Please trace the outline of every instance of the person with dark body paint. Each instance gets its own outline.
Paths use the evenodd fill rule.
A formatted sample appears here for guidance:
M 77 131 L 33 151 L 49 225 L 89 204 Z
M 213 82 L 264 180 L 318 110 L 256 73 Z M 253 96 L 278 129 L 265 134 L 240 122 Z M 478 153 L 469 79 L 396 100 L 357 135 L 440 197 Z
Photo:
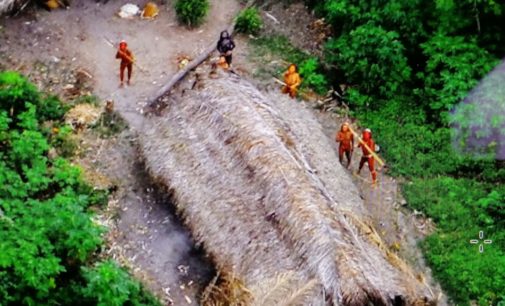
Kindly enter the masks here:
M 226 30 L 221 32 L 219 41 L 218 41 L 217 45 L 217 49 L 220 53 L 225 59 L 228 66 L 231 66 L 232 60 L 232 51 L 235 47 L 235 44 L 229 33 Z

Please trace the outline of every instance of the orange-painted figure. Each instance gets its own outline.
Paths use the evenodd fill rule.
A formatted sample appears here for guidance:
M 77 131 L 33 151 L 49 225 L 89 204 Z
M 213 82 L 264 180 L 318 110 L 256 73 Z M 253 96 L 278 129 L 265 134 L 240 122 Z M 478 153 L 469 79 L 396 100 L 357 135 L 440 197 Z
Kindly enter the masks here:
M 282 92 L 286 94 L 287 93 L 289 94 L 291 98 L 295 98 L 297 93 L 297 89 L 298 87 L 301 83 L 301 79 L 299 73 L 297 72 L 297 68 L 295 64 L 291 64 L 288 69 L 284 74 L 284 82 L 286 85 L 282 87 Z
M 127 69 L 128 71 L 128 77 L 127 84 L 130 85 L 130 80 L 131 80 L 134 57 L 132 53 L 127 47 L 127 43 L 123 40 L 124 41 L 121 41 L 119 45 L 119 49 L 116 55 L 116 59 L 121 59 L 120 68 L 120 76 L 121 86 L 123 86 L 124 78 L 124 70 Z
M 342 124 L 340 131 L 336 135 L 336 142 L 339 142 L 339 159 L 340 163 L 343 163 L 343 157 L 345 152 L 347 160 L 347 164 L 346 168 L 349 168 L 354 145 L 354 138 L 353 134 L 350 130 L 347 122 Z
M 375 185 L 377 176 L 374 165 L 374 158 L 368 148 L 375 151 L 375 144 L 373 139 L 372 138 L 372 134 L 370 129 L 365 129 L 362 135 L 362 140 L 368 147 L 367 149 L 367 147 L 360 142 L 361 143 L 357 146 L 362 148 L 363 155 L 360 161 L 358 172 L 358 175 L 366 161 L 367 162 L 370 170 L 373 182 L 374 186 Z
M 229 65 L 227 61 L 225 56 L 220 56 L 220 57 L 217 63 L 217 66 L 225 70 L 229 69 Z

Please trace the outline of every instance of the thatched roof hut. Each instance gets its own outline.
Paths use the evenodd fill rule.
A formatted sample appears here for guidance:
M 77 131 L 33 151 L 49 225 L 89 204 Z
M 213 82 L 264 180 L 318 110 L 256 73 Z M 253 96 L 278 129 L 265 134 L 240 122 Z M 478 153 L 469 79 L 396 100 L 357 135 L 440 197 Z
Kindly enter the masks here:
M 202 244 L 223 275 L 222 280 L 204 296 L 206 304 L 225 305 L 369 305 L 421 305 L 434 304 L 429 288 L 415 277 L 408 267 L 382 246 L 374 230 L 364 223 L 366 214 L 356 188 L 344 170 L 339 164 L 329 141 L 310 112 L 291 99 L 276 93 L 264 94 L 246 81 L 232 75 L 203 81 L 202 89 L 192 91 L 179 101 L 172 101 L 162 116 L 152 118 L 154 124 L 142 132 L 141 145 L 147 168 L 155 180 L 169 189 L 176 205 L 197 241 Z

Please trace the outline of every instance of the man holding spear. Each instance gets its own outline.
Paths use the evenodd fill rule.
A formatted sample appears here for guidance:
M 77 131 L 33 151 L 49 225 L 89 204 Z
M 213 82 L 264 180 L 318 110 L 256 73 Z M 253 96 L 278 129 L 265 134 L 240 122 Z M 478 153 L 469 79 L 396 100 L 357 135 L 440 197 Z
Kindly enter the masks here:
M 358 148 L 361 147 L 363 155 L 360 162 L 357 174 L 359 175 L 360 172 L 365 163 L 368 163 L 368 166 L 371 173 L 372 179 L 372 185 L 374 186 L 376 185 L 377 175 L 374 162 L 375 160 L 379 163 L 381 167 L 384 166 L 384 162 L 382 160 L 375 152 L 375 148 L 376 146 L 374 141 L 372 138 L 372 133 L 370 129 L 365 129 L 362 134 L 362 139 L 354 132 L 349 125 L 349 130 L 357 137 L 359 141 Z
M 354 137 L 353 133 L 349 128 L 349 124 L 346 122 L 344 122 L 341 127 L 340 131 L 336 135 L 336 142 L 339 142 L 339 160 L 342 165 L 343 163 L 343 157 L 345 152 L 347 159 L 347 164 L 346 168 L 349 168 L 351 162 L 351 158 L 354 145 Z
M 301 79 L 299 74 L 297 70 L 297 66 L 294 64 L 290 64 L 287 71 L 284 74 L 284 85 L 282 88 L 282 93 L 287 94 L 292 98 L 296 97 L 298 87 L 301 83 Z
M 121 59 L 120 68 L 120 79 L 121 83 L 120 86 L 122 87 L 124 84 L 124 70 L 128 68 L 128 77 L 127 84 L 130 85 L 130 80 L 131 78 L 134 59 L 132 52 L 127 48 L 127 43 L 123 40 L 119 43 L 119 47 L 118 51 L 116 55 L 116 59 Z

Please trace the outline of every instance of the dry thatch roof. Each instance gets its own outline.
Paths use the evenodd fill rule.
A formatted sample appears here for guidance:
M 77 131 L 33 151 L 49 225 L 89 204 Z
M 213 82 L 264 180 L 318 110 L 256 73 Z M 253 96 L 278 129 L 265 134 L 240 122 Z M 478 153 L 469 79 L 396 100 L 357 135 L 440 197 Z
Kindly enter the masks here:
M 177 207 L 198 242 L 202 243 L 223 275 L 214 288 L 204 295 L 208 304 L 223 305 L 365 305 L 369 303 L 376 305 L 426 305 L 433 302 L 429 289 L 412 274 L 407 266 L 382 246 L 374 230 L 364 223 L 365 213 L 357 191 L 347 174 L 339 164 L 329 141 L 311 114 L 297 103 L 277 93 L 267 94 L 261 93 L 249 83 L 234 76 L 223 76 L 218 79 L 204 81 L 203 89 L 186 94 L 182 101 L 172 102 L 163 116 L 152 118 L 154 124 L 144 131 L 141 146 L 148 169 L 158 182 L 168 187 L 172 193 Z

